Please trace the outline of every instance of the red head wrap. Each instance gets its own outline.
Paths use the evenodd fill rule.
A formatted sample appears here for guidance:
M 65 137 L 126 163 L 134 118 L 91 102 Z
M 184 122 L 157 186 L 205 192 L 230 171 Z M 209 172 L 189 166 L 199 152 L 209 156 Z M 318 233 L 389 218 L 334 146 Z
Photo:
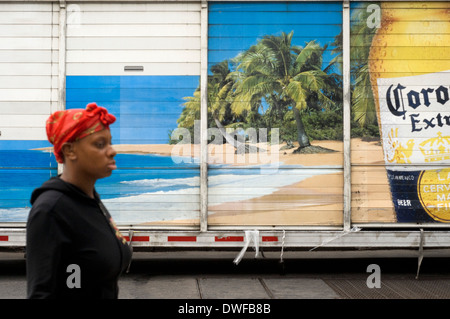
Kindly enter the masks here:
M 105 108 L 97 106 L 97 103 L 91 103 L 87 105 L 85 110 L 81 109 L 71 109 L 63 111 L 56 111 L 49 117 L 46 123 L 46 129 L 49 142 L 53 144 L 54 148 L 54 153 L 58 162 L 62 164 L 63 160 L 62 147 L 64 143 L 77 141 L 91 134 L 104 129 L 109 129 L 109 125 L 115 122 L 116 119 L 114 115 L 110 114 Z

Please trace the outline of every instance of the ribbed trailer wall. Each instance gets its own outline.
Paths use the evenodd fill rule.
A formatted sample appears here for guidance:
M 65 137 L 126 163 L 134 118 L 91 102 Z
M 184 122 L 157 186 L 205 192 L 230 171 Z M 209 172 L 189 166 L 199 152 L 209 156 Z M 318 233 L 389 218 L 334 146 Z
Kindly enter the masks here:
M 92 101 L 105 106 L 117 117 L 117 123 L 112 128 L 113 141 L 120 153 L 117 158 L 120 169 L 114 173 L 114 182 L 100 181 L 98 185 L 107 206 L 119 224 L 157 224 L 165 226 L 175 220 L 182 220 L 182 225 L 195 226 L 199 224 L 199 164 L 175 165 L 170 156 L 168 139 L 182 110 L 183 97 L 195 91 L 199 83 L 200 69 L 200 3 L 169 3 L 75 3 L 68 6 L 67 43 L 67 77 L 66 98 L 67 108 L 79 108 Z M 182 186 L 187 183 L 191 187 L 184 192 Z M 143 155 L 129 154 L 135 152 L 147 153 Z M 165 185 L 159 190 L 157 183 Z M 170 190 L 171 184 L 178 190 Z
M 56 109 L 57 102 L 58 70 L 58 14 L 59 6 L 48 3 L 4 3 L 0 3 L 1 25 L 1 54 L 0 58 L 2 69 L 0 80 L 1 113 L 2 141 L 11 140 L 25 140 L 36 141 L 45 140 L 45 133 L 42 129 L 45 125 L 45 120 L 49 112 Z
M 58 109 L 58 94 L 59 4 L 40 2 L 31 3 L 25 2 L 2 3 L 0 5 L 0 121 L 0 176 L 1 192 L 0 199 L 1 203 L 0 214 L 3 222 L 25 221 L 29 210 L 29 196 L 34 183 L 39 183 L 56 174 L 56 164 L 50 153 L 30 151 L 33 149 L 47 146 L 45 130 L 45 121 L 49 114 Z
M 449 36 L 448 16 L 442 14 L 448 6 L 447 2 L 289 1 L 57 1 L 0 2 L 0 223 L 0 246 L 23 246 L 31 191 L 63 168 L 56 163 L 45 133 L 45 119 L 58 109 L 84 108 L 91 101 L 108 108 L 118 119 L 111 127 L 118 168 L 111 177 L 97 181 L 96 188 L 119 227 L 136 247 L 237 248 L 253 244 L 275 249 L 292 248 L 319 250 L 323 247 L 395 249 L 448 248 L 448 221 L 445 216 L 450 213 L 448 185 L 450 130 L 448 108 Z M 407 18 L 391 26 L 383 13 L 403 12 Z M 396 120 L 407 119 L 394 129 L 382 130 L 390 111 Z M 435 75 L 421 87 L 401 77 Z M 410 65 L 408 73 L 389 64 L 397 60 Z M 411 136 L 400 136 L 407 125 L 413 126 Z M 431 132 L 433 125 L 441 129 L 418 138 L 415 132 Z M 427 54 L 422 54 L 425 41 L 432 43 Z M 417 63 L 410 51 L 420 54 L 421 63 Z M 399 81 L 388 90 L 391 77 Z M 416 29 L 405 42 L 408 28 Z M 380 71 L 379 62 L 390 66 Z M 408 174 L 412 166 L 417 172 Z

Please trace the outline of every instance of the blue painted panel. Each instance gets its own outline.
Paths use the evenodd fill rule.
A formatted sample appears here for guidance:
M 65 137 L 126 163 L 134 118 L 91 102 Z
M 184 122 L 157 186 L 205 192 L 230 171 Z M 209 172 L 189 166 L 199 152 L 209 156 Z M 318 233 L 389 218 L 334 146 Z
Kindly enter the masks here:
M 90 89 L 86 88 L 84 89 L 67 89 L 66 98 L 72 102 L 80 102 L 88 100 L 98 102 L 99 105 L 111 102 L 145 101 L 154 102 L 165 102 L 172 101 L 184 103 L 183 97 L 191 95 L 194 89 L 189 88 L 183 89 L 143 88 L 114 89 L 108 88 L 94 88 Z
M 120 77 L 106 76 L 66 76 L 66 89 L 81 88 L 91 88 L 95 87 L 108 88 L 120 88 Z M 99 83 L 101 84 L 99 87 Z
M 308 42 L 314 40 L 322 46 L 328 44 L 328 49 L 324 54 L 323 66 L 327 66 L 337 54 L 330 53 L 333 48 L 331 44 L 335 41 L 335 37 L 340 34 L 342 27 L 342 3 L 335 2 L 224 2 L 214 2 L 209 4 L 208 58 L 210 65 L 234 58 L 241 52 L 249 48 L 265 35 L 278 35 L 282 32 L 289 33 L 294 31 L 292 45 L 303 46 Z
M 56 168 L 57 164 L 54 156 L 52 152 L 48 152 L 36 150 L 16 149 L 18 150 L 0 150 L 0 168 Z
M 299 24 L 281 24 L 267 25 L 263 24 L 247 25 L 224 24 L 218 25 L 214 25 L 210 24 L 209 29 L 209 38 L 219 37 L 222 39 L 231 38 L 238 39 L 250 37 L 254 40 L 255 36 L 261 37 L 265 35 L 279 35 L 283 31 L 287 33 L 294 30 L 293 43 L 300 43 L 305 41 L 305 39 L 328 38 L 335 38 L 333 37 L 341 32 L 341 24 L 330 24 L 325 28 L 309 24 L 305 25 Z M 222 43 L 223 47 L 228 48 L 228 46 Z M 230 44 L 234 46 L 237 44 Z
M 336 11 L 341 12 L 342 8 L 342 4 L 338 2 L 287 2 L 280 1 L 276 2 L 234 2 L 231 4 L 227 2 L 221 2 L 213 3 L 215 2 L 209 4 L 209 12 L 215 12 L 219 11 L 222 12 L 229 12 L 240 11 L 244 12 L 269 11 L 277 12 L 292 11 Z
M 285 25 L 294 25 L 300 23 L 321 26 L 325 24 L 338 24 L 342 22 L 341 15 L 334 12 L 271 12 L 264 11 L 258 12 L 253 11 L 251 12 L 233 12 L 229 13 L 223 12 L 210 12 L 209 17 L 211 24 L 228 24 L 232 21 L 238 21 L 242 24 L 248 25 L 249 24 L 276 25 L 284 24 Z
M 258 39 L 262 38 L 265 35 L 261 34 L 262 35 L 256 38 L 245 37 L 235 38 L 221 37 L 209 38 L 208 42 L 210 47 L 213 48 L 208 51 L 210 53 L 218 51 L 228 51 L 230 56 L 234 56 L 238 53 L 244 51 L 243 47 L 247 45 L 251 46 L 256 44 Z M 293 40 L 296 46 L 303 46 L 312 39 L 308 37 L 294 37 Z M 330 43 L 334 41 L 334 37 L 324 37 L 315 39 L 319 43 Z M 331 48 L 327 48 L 328 53 L 331 54 Z
M 150 115 L 158 115 L 162 114 L 173 115 L 179 115 L 183 107 L 178 100 L 177 102 L 170 101 L 159 101 L 155 102 L 149 101 L 128 101 L 120 103 L 108 103 L 108 109 L 117 109 L 121 114 L 145 116 Z M 195 90 L 194 88 L 192 92 Z
M 199 83 L 199 76 L 68 76 L 66 85 L 67 89 L 79 89 L 83 88 L 87 89 L 92 88 L 106 88 L 125 89 L 130 88 L 134 89 L 141 88 L 196 88 Z
M 120 76 L 120 86 L 122 89 L 135 88 L 151 88 L 156 89 L 160 88 L 165 89 L 194 89 L 198 87 L 199 83 L 199 76 Z
M 29 150 L 39 148 L 48 147 L 53 146 L 46 140 L 44 141 L 40 140 L 0 140 L 0 151 L 7 150 Z
M 199 76 L 67 76 L 67 85 L 66 102 L 67 108 L 84 108 L 87 103 L 94 102 L 105 107 L 118 118 L 111 128 L 114 144 L 163 144 L 169 142 L 169 132 L 177 127 L 177 121 L 183 109 L 184 98 L 192 95 L 199 83 Z

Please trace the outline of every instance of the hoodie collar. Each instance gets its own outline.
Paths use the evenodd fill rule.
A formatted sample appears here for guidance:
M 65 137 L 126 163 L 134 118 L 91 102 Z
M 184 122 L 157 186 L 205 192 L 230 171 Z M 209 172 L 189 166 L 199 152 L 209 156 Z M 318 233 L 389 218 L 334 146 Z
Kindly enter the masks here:
M 40 195 L 45 192 L 51 190 L 58 191 L 67 195 L 75 198 L 78 200 L 83 201 L 90 202 L 94 204 L 100 200 L 99 195 L 94 188 L 94 199 L 90 198 L 86 193 L 76 186 L 61 179 L 59 174 L 58 176 L 50 178 L 50 179 L 43 183 L 41 187 L 35 189 L 32 194 L 30 201 L 32 205 Z

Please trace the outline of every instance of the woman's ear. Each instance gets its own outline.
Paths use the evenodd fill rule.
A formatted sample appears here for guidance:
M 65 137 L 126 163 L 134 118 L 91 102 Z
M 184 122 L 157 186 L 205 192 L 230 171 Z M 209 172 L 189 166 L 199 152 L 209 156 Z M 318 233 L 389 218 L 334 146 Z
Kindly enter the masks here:
M 66 162 L 68 160 L 76 160 L 77 156 L 75 151 L 75 147 L 74 143 L 71 143 L 67 142 L 63 144 L 61 149 L 64 157 L 64 162 Z

